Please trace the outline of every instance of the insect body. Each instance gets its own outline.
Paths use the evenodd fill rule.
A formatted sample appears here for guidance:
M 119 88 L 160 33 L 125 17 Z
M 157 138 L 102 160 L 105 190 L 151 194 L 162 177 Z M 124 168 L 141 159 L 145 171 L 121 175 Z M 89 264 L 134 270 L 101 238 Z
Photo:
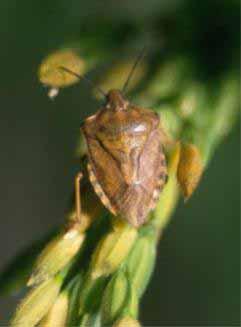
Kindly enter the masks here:
M 135 106 L 125 99 L 119 90 L 110 90 L 107 95 L 98 87 L 94 86 L 106 98 L 106 104 L 95 114 L 87 118 L 84 122 L 81 128 L 87 143 L 88 153 L 88 171 L 90 181 L 96 193 L 102 202 L 113 214 L 121 217 L 128 221 L 133 226 L 138 227 L 145 223 L 149 212 L 155 208 L 160 193 L 167 179 L 167 170 L 165 156 L 162 147 L 162 134 L 159 127 L 160 119 L 158 115 L 153 111 Z M 76 215 L 78 220 L 81 220 L 80 192 L 79 184 L 82 174 L 77 175 L 75 186 L 76 204 Z M 132 75 L 143 54 L 143 52 L 137 59 L 123 87 L 123 91 L 126 89 Z M 75 73 L 64 67 L 59 67 L 64 71 L 83 79 L 92 84 L 88 79 Z
M 157 200 L 166 180 L 167 175 L 166 162 L 162 147 L 161 136 L 159 129 L 159 116 L 151 110 L 144 109 L 133 105 L 126 100 L 118 90 L 111 90 L 106 97 L 106 105 L 95 114 L 85 120 L 82 129 L 87 143 L 88 151 L 88 167 L 89 177 L 95 191 L 105 206 L 115 215 L 120 216 L 128 221 L 132 225 L 137 227 L 141 225 L 146 221 L 148 213 L 155 207 Z

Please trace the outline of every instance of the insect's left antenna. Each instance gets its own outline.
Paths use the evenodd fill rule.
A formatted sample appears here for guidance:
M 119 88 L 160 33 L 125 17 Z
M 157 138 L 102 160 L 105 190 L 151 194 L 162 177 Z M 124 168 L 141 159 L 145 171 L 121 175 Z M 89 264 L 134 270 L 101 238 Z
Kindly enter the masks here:
M 143 58 L 146 52 L 146 47 L 143 47 L 142 51 L 141 51 L 137 57 L 135 62 L 127 78 L 127 80 L 126 80 L 122 89 L 122 93 L 125 94 L 125 92 L 133 74 L 136 68 L 140 62 Z
M 60 69 L 74 76 L 75 76 L 81 80 L 81 79 L 88 83 L 91 87 L 97 89 L 100 94 L 105 97 L 106 99 L 107 95 L 101 88 L 96 85 L 90 80 L 86 77 L 82 75 L 75 73 L 77 72 L 72 71 L 69 69 L 63 66 L 60 66 L 59 69 Z

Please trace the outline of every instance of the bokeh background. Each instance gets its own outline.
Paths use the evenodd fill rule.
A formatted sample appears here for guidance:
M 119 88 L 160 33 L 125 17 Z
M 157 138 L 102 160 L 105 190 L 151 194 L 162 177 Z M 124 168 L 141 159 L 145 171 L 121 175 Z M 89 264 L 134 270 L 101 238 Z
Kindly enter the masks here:
M 0 166 L 0 212 L 1 216 L 0 239 L 0 271 L 10 261 L 13 256 L 34 240 L 41 238 L 50 229 L 62 222 L 78 167 L 74 152 L 78 140 L 80 120 L 98 107 L 98 103 L 94 100 L 88 87 L 81 83 L 62 92 L 53 103 L 47 98 L 46 92 L 37 81 L 36 72 L 39 63 L 45 55 L 62 44 L 79 30 L 89 17 L 107 19 L 133 21 L 140 23 L 144 20 L 152 21 L 158 15 L 171 17 L 170 21 L 177 22 L 183 30 L 192 28 L 191 23 L 195 21 L 195 28 L 202 32 L 205 60 L 211 59 L 214 65 L 222 69 L 222 63 L 229 60 L 228 56 L 230 47 L 239 47 L 237 40 L 239 33 L 239 2 L 234 0 L 204 0 L 200 2 L 188 0 L 128 0 L 80 1 L 52 0 L 32 1 L 0 0 L 0 30 L 1 44 L 0 59 L 0 129 L 1 133 L 0 142 L 1 155 Z M 239 126 L 237 124 L 230 135 L 218 149 L 197 191 L 191 200 L 185 206 L 181 203 L 159 246 L 158 260 L 154 275 L 142 302 L 141 321 L 146 326 L 239 326 L 240 318 L 240 245 L 239 241 L 240 221 L 240 177 L 239 173 L 240 159 Z M 0 326 L 6 326 L 8 318 L 15 306 L 21 294 L 10 297 L 0 297 Z M 180 20 L 185 9 L 190 15 L 190 22 Z

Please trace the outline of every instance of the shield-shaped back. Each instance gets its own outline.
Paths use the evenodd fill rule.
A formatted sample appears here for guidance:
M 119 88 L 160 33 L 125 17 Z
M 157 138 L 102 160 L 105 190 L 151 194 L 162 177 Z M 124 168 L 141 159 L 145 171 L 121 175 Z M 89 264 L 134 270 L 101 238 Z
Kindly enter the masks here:
M 165 183 L 167 174 L 165 157 L 162 149 L 160 132 L 159 131 L 159 116 L 153 111 L 137 107 L 132 105 L 121 96 L 120 92 L 115 90 L 109 92 L 106 106 L 94 115 L 86 119 L 82 128 L 88 147 L 88 156 L 89 160 L 88 167 L 90 180 L 97 194 L 105 206 L 115 215 L 119 215 L 128 221 L 132 225 L 137 227 L 141 225 L 146 221 L 149 211 L 154 208 L 162 188 Z

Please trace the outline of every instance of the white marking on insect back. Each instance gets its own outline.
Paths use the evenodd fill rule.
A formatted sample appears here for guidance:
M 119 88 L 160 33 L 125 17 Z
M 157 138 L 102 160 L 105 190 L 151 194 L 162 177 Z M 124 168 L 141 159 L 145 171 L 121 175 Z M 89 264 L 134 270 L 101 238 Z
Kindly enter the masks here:
M 135 132 L 142 132 L 146 131 L 146 126 L 144 125 L 139 125 L 133 128 L 134 133 Z

